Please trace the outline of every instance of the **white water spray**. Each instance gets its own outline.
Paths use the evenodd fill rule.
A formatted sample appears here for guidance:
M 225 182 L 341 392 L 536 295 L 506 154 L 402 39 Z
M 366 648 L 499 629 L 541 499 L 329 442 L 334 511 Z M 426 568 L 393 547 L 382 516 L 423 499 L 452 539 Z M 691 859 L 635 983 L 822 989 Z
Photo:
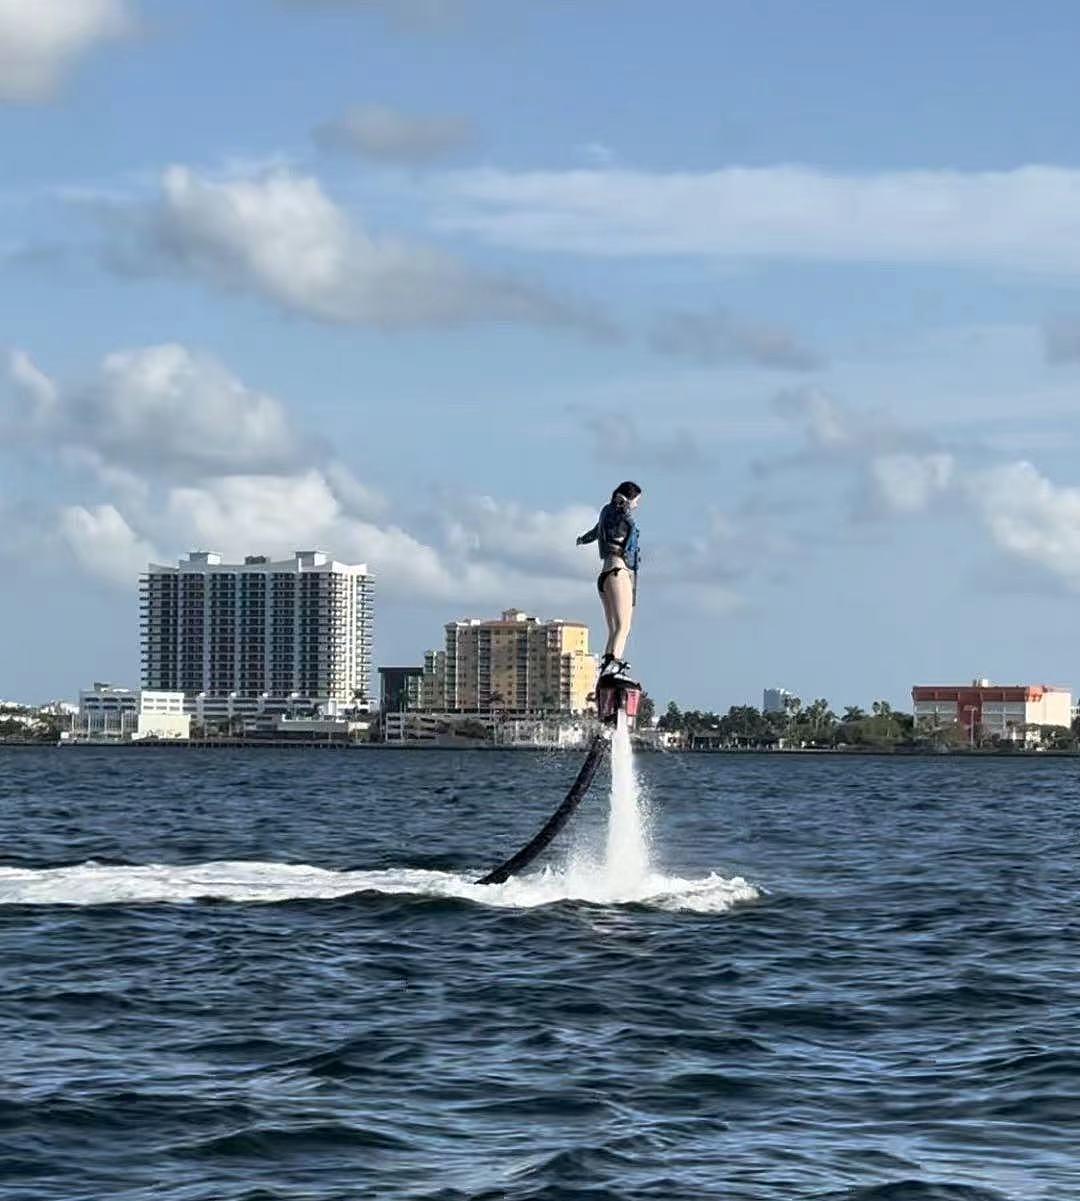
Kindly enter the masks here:
M 605 873 L 611 886 L 620 893 L 633 893 L 649 874 L 650 869 L 647 833 L 634 767 L 628 721 L 625 711 L 619 709 L 611 749 L 611 789 Z

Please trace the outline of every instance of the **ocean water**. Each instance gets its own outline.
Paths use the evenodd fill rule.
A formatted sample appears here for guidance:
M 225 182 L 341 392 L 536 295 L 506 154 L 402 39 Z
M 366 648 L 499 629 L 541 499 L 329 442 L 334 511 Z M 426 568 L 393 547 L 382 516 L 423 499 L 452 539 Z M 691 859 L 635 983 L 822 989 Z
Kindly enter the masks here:
M 564 835 L 526 876 L 489 889 L 470 882 L 523 843 L 557 805 L 578 768 L 576 756 L 514 752 L 228 751 L 0 748 L 0 1197 L 5 1201 L 334 1201 L 354 1198 L 498 1201 L 703 1198 L 841 1201 L 1065 1201 L 1080 1197 L 1080 923 L 1076 910 L 1080 788 L 1075 761 L 650 755 L 601 777 Z

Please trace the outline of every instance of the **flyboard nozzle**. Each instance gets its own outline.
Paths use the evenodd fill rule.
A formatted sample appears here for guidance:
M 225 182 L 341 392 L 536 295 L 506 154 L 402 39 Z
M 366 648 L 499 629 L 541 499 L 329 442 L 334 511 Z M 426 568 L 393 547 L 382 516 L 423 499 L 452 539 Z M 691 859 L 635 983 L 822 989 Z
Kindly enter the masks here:
M 601 677 L 596 685 L 595 694 L 598 717 L 602 723 L 612 725 L 617 722 L 617 716 L 620 709 L 626 713 L 628 727 L 633 728 L 638 711 L 642 690 L 641 685 L 636 682 L 620 678 Z

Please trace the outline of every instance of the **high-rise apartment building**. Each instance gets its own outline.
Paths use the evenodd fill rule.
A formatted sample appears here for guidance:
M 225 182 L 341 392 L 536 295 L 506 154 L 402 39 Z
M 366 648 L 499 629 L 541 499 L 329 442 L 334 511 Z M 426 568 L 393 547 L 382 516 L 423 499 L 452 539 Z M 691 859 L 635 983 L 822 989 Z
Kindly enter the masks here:
M 365 565 L 345 565 L 317 551 L 298 551 L 290 560 L 270 561 L 264 556 L 247 556 L 242 564 L 224 564 L 215 552 L 194 552 L 175 566 L 150 565 L 141 582 L 143 687 L 182 691 L 187 698 L 230 698 L 230 710 L 262 708 L 267 700 L 299 699 L 319 704 L 369 702 L 371 689 L 371 650 L 373 619 L 373 580 Z
M 587 698 L 595 686 L 598 664 L 588 648 L 589 630 L 584 623 L 561 620 L 542 621 L 513 608 L 496 620 L 469 619 L 448 623 L 445 628 L 445 649 L 440 660 L 436 652 L 429 652 L 425 664 L 431 683 L 426 682 L 429 695 L 441 690 L 446 711 L 476 711 L 494 708 L 522 712 L 553 710 L 582 713 L 592 707 Z
M 429 711 L 442 712 L 446 711 L 446 651 L 429 650 L 424 654 L 423 673 L 421 683 L 421 708 Z
M 762 712 L 766 714 L 773 713 L 783 714 L 786 710 L 785 701 L 794 695 L 786 689 L 779 687 L 763 689 L 763 701 Z

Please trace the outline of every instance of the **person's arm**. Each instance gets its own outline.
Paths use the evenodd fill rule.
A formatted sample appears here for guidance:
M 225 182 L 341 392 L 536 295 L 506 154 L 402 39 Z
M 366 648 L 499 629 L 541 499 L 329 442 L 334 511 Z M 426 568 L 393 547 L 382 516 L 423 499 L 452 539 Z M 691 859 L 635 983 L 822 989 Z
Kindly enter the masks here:
M 579 536 L 576 541 L 577 546 L 593 542 L 597 540 L 599 533 L 599 522 L 592 529 Z

